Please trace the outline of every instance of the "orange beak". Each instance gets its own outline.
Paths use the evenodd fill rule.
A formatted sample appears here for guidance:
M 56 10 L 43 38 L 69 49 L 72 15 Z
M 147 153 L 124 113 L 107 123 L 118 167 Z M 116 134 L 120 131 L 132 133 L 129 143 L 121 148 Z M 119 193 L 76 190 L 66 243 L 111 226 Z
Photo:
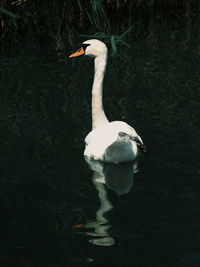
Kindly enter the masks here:
M 81 56 L 85 54 L 85 52 L 83 48 L 82 46 L 80 49 L 77 49 L 79 50 L 69 56 L 69 58 L 77 57 Z

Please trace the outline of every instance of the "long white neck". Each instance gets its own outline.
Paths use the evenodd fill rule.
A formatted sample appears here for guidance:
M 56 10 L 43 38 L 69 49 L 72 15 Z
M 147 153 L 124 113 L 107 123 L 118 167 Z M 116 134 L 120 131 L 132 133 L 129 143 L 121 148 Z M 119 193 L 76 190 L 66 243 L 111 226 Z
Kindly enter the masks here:
M 106 65 L 107 57 L 107 53 L 102 53 L 104 54 L 101 54 L 95 58 L 95 71 L 93 84 L 92 91 L 92 129 L 93 129 L 100 125 L 108 122 L 108 120 L 104 112 L 103 105 L 103 81 Z

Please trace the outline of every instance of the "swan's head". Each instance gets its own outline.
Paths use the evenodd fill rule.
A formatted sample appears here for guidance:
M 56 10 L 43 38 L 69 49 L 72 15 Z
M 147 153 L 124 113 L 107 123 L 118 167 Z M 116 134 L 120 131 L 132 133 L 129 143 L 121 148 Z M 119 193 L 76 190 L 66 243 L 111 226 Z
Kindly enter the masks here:
M 92 56 L 92 57 L 96 57 L 100 55 L 104 55 L 107 54 L 107 49 L 106 45 L 102 42 L 96 39 L 92 39 L 90 40 L 84 41 L 77 51 L 69 56 L 70 58 L 75 57 L 77 57 L 85 55 Z

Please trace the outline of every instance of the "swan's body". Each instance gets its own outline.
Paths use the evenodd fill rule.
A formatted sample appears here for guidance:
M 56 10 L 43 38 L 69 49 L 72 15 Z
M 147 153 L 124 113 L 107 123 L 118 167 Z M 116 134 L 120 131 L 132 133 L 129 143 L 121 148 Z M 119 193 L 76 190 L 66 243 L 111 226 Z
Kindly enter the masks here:
M 107 48 L 104 43 L 98 40 L 95 39 L 84 42 L 79 50 L 69 57 L 76 57 L 82 55 L 87 55 L 95 57 L 95 71 L 93 84 L 92 91 L 92 131 L 86 136 L 85 141 L 86 145 L 84 153 L 85 156 L 92 159 L 115 163 L 133 161 L 138 155 L 139 151 L 139 147 L 143 150 L 145 150 L 145 147 L 140 137 L 133 128 L 123 121 L 119 121 L 109 122 L 104 112 L 103 105 L 103 80 L 106 66 L 107 58 Z
M 135 159 L 138 153 L 138 148 L 136 143 L 133 139 L 138 136 L 134 129 L 124 122 L 120 121 L 113 121 L 115 122 L 106 123 L 101 125 L 97 127 L 89 133 L 85 139 L 86 146 L 85 148 L 84 155 L 90 158 L 97 160 L 101 160 L 107 162 L 113 162 L 117 163 L 122 162 L 127 162 Z

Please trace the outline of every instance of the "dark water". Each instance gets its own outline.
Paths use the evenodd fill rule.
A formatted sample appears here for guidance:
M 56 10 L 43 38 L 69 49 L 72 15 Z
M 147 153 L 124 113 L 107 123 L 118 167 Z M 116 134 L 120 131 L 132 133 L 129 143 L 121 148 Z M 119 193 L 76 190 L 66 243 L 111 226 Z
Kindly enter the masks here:
M 133 36 L 129 42 L 133 48 L 121 48 L 116 56 L 109 56 L 104 86 L 104 104 L 106 113 L 110 120 L 123 120 L 133 125 L 148 147 L 148 152 L 138 167 L 140 171 L 133 172 L 133 163 L 125 164 L 118 166 L 90 163 L 90 168 L 83 158 L 84 138 L 91 128 L 90 102 L 90 91 L 93 74 L 93 59 L 83 58 L 70 61 L 67 57 L 71 51 L 69 47 L 61 51 L 54 50 L 42 45 L 33 46 L 29 44 L 15 48 L 1 57 L 0 69 L 1 73 L 0 112 L 1 182 L 0 197 L 1 216 L 0 227 L 0 258 L 1 266 L 164 266 L 200 266 L 199 241 L 199 214 L 199 159 L 198 155 L 199 137 L 199 119 L 198 115 L 200 79 L 199 71 L 200 57 L 198 18 L 194 25 L 188 25 L 185 21 L 161 26 L 152 23 L 152 34 L 137 36 Z M 94 180 L 103 176 L 106 178 L 107 186 Z

